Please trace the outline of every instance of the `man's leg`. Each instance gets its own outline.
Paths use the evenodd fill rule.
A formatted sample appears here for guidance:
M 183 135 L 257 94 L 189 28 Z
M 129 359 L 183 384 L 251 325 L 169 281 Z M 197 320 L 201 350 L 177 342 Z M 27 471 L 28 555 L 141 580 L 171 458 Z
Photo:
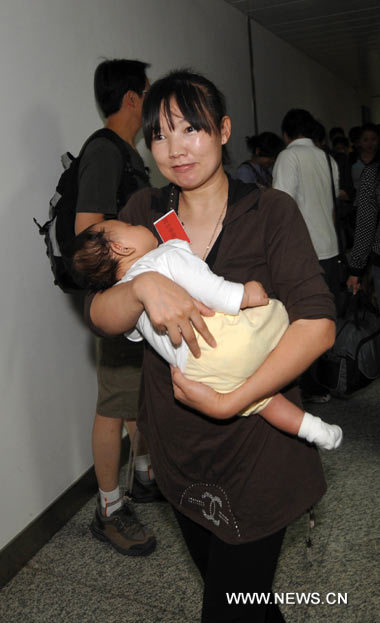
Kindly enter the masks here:
M 138 445 L 134 443 L 136 430 L 136 419 L 139 406 L 139 393 L 141 381 L 141 371 L 143 356 L 143 344 L 130 342 L 123 336 L 113 338 L 100 338 L 97 342 L 97 366 L 98 390 L 97 413 L 111 419 L 125 420 L 130 440 L 134 447 L 136 454 L 135 476 L 132 487 L 127 492 L 135 502 L 152 502 L 163 498 L 156 486 L 153 473 L 150 466 L 150 457 L 145 443 L 139 435 Z M 120 448 L 115 459 L 110 459 L 110 463 L 119 462 L 120 458 Z
M 97 412 L 95 418 L 92 437 L 94 461 L 99 490 L 95 515 L 90 527 L 92 534 L 100 540 L 108 541 L 118 552 L 129 555 L 147 555 L 155 549 L 155 539 L 153 533 L 139 522 L 131 506 L 124 499 L 119 488 L 119 473 L 123 419 L 129 409 L 136 413 L 140 373 L 140 368 L 126 365 L 124 353 L 127 346 L 125 338 L 97 341 L 97 365 L 98 391 Z M 131 367 L 133 371 L 134 384 L 129 388 L 126 379 Z
M 131 506 L 123 499 L 118 486 L 121 442 L 122 419 L 105 417 L 97 413 L 95 417 L 92 440 L 95 470 L 99 487 L 99 491 L 95 515 L 90 527 L 93 536 L 109 543 L 120 553 L 133 556 L 141 556 L 148 555 L 154 551 L 156 543 L 155 538 L 151 530 L 142 525 L 138 520 Z
M 94 422 L 92 436 L 92 445 L 95 471 L 99 488 L 104 491 L 112 491 L 118 486 L 119 480 L 119 473 L 121 446 L 121 437 L 123 421 L 121 418 L 116 418 L 104 417 L 97 413 Z

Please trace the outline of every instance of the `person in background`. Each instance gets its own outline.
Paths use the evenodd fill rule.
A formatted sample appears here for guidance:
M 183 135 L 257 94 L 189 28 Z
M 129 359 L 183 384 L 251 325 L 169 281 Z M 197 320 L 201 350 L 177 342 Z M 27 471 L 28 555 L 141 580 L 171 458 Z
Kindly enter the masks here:
M 334 128 L 329 132 L 330 136 L 334 136 L 332 143 L 333 147 L 330 151 L 327 142 L 327 137 L 325 128 L 322 123 L 316 120 L 312 138 L 315 145 L 334 157 L 339 169 L 339 200 L 352 202 L 355 195 L 355 190 L 352 183 L 351 172 L 351 168 L 348 161 L 349 146 L 349 142 L 347 138 L 340 133 L 344 130 L 340 128 Z
M 340 137 L 345 137 L 345 133 L 343 128 L 341 127 L 334 127 L 330 129 L 329 134 L 329 139 L 330 145 L 332 145 L 335 138 Z
M 341 154 L 341 153 L 347 156 L 348 158 L 349 152 L 349 140 L 344 136 L 337 136 L 333 139 L 332 144 L 332 148 L 331 150 L 333 154 Z
M 131 555 L 148 555 L 155 547 L 155 539 L 151 531 L 139 522 L 130 504 L 123 498 L 119 486 L 119 475 L 122 429 L 125 420 L 132 444 L 136 431 L 136 418 L 143 351 L 141 344 L 131 344 L 126 349 L 124 336 L 110 338 L 97 338 L 96 363 L 98 387 L 98 397 L 92 437 L 92 444 L 95 470 L 99 488 L 95 515 L 90 527 L 93 536 L 109 543 L 120 553 Z M 86 145 L 80 161 L 78 176 L 78 196 L 76 210 L 75 231 L 77 235 L 89 226 L 117 216 L 118 212 L 128 200 L 132 192 L 149 185 L 144 163 L 135 146 L 136 135 L 141 126 L 143 101 L 149 85 L 146 75 L 147 64 L 136 60 L 115 59 L 102 62 L 95 71 L 94 86 L 96 101 L 106 120 L 105 128 L 123 140 L 123 148 L 128 153 L 130 164 L 125 166 L 122 153 L 118 146 L 107 137 L 97 137 Z M 147 479 L 144 483 L 145 474 L 149 475 L 150 460 L 146 449 L 141 449 L 136 464 L 135 492 L 144 501 L 152 501 L 157 497 L 156 486 Z
M 251 153 L 251 158 L 240 165 L 236 174 L 236 178 L 246 183 L 254 183 L 260 187 L 272 187 L 272 168 L 277 156 L 285 146 L 283 141 L 275 134 L 271 132 L 264 132 L 256 136 L 246 137 L 246 144 Z
M 337 163 L 339 171 L 339 194 L 336 205 L 336 225 L 339 237 L 340 245 L 340 251 L 345 252 L 352 248 L 355 223 L 355 212 L 354 201 L 356 192 L 353 183 L 351 173 L 351 167 L 349 159 L 349 142 L 347 138 L 339 135 L 333 139 L 331 154 Z
M 355 163 L 358 157 L 359 142 L 361 131 L 361 126 L 353 126 L 349 131 L 348 135 L 350 143 L 350 149 L 349 158 L 350 166 Z
M 329 151 L 328 146 L 327 139 L 326 130 L 322 123 L 316 120 L 315 121 L 314 129 L 312 135 L 312 139 L 315 145 L 327 153 Z
M 374 162 L 365 167 L 362 174 L 356 200 L 357 206 L 356 226 L 354 236 L 354 242 L 349 262 L 349 269 L 350 275 L 347 281 L 347 286 L 355 295 L 360 287 L 360 279 L 369 264 L 372 266 L 372 274 L 374 282 L 374 287 L 379 310 L 380 310 L 380 237 L 379 224 L 380 202 L 380 162 Z
M 357 192 L 359 187 L 360 179 L 362 173 L 366 165 L 379 160 L 379 134 L 376 124 L 368 123 L 362 126 L 358 143 L 358 153 L 356 161 L 352 165 L 351 171 L 352 175 L 353 184 Z
M 282 123 L 283 136 L 288 147 L 278 155 L 273 172 L 273 187 L 289 194 L 296 202 L 300 211 L 303 216 L 327 283 L 337 301 L 340 292 L 339 271 L 339 246 L 334 221 L 334 204 L 333 191 L 339 197 L 339 176 L 337 163 L 313 143 L 312 137 L 315 131 L 315 120 L 308 111 L 301 109 L 291 109 L 285 116 Z M 332 397 L 318 382 L 315 377 L 315 366 L 302 376 L 301 385 L 304 399 L 312 402 L 325 403 Z M 328 162 L 329 157 L 331 165 L 332 179 Z

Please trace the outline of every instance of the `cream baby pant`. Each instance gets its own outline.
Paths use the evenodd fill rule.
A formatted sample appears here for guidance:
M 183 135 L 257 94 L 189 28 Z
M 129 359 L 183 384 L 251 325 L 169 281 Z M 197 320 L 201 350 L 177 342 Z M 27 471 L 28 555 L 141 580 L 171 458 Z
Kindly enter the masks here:
M 201 352 L 201 357 L 196 359 L 189 350 L 188 354 L 184 374 L 191 379 L 207 384 L 220 393 L 227 393 L 235 389 L 244 383 L 246 379 L 256 371 L 269 354 L 276 346 L 289 325 L 288 315 L 282 303 L 275 299 L 270 299 L 269 305 L 241 310 L 237 316 L 218 313 L 211 317 L 203 317 L 211 333 L 216 338 L 217 348 L 211 348 L 197 332 L 197 337 Z M 252 405 L 239 414 L 244 416 L 260 412 L 270 401 L 271 396 Z

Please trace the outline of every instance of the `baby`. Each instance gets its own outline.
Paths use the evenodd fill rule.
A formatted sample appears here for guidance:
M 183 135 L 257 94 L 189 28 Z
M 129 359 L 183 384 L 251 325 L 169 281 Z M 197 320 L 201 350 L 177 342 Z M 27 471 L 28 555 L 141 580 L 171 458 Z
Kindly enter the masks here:
M 168 335 L 155 330 L 146 312 L 141 313 L 135 328 L 125 335 L 130 341 L 139 341 L 145 338 L 150 344 L 168 363 L 178 367 L 188 378 L 205 383 L 221 393 L 227 393 L 239 387 L 261 364 L 278 343 L 288 326 L 287 312 L 281 302 L 275 299 L 268 299 L 261 285 L 254 281 L 243 284 L 234 283 L 214 274 L 205 263 L 192 252 L 189 244 L 182 240 L 171 240 L 160 245 L 151 231 L 143 226 L 134 226 L 117 220 L 107 220 L 91 226 L 76 237 L 72 250 L 72 268 L 74 275 L 83 287 L 93 292 L 101 291 L 119 283 L 129 281 L 144 272 L 155 271 L 171 279 L 184 288 L 194 298 L 216 311 L 214 316 L 204 318 L 210 331 L 217 341 L 217 348 L 212 348 L 197 334 L 202 357 L 195 359 L 184 340 L 179 347 L 173 345 Z M 325 423 L 321 419 L 303 411 L 279 393 L 250 406 L 238 415 L 246 416 L 257 412 L 271 424 L 284 431 L 298 436 L 325 449 L 336 449 L 342 441 L 342 429 L 338 426 Z

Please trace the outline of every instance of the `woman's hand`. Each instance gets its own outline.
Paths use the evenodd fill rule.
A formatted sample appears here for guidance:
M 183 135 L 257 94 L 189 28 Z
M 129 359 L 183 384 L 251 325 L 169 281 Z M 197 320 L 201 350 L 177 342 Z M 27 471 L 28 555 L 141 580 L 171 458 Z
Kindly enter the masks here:
M 97 293 L 90 304 L 89 313 L 89 318 L 93 327 L 102 335 L 119 335 L 134 328 L 141 314 L 145 310 L 148 314 L 153 325 L 158 331 L 167 332 L 174 345 L 179 345 L 184 338 L 193 355 L 199 357 L 200 351 L 195 334 L 194 327 L 211 347 L 215 347 L 216 343 L 201 315 L 211 316 L 215 313 L 208 307 L 192 298 L 183 288 L 177 285 L 171 280 L 156 272 L 147 272 L 138 276 L 131 281 L 119 284 L 101 293 Z
M 184 338 L 193 356 L 200 357 L 200 351 L 195 334 L 194 327 L 211 347 L 216 347 L 216 342 L 207 327 L 202 316 L 211 316 L 215 313 L 205 305 L 194 299 L 182 288 L 166 277 L 157 273 L 146 272 L 140 275 L 132 281 L 134 293 L 137 299 L 144 307 L 154 328 L 160 332 L 167 332 L 174 346 L 179 346 Z
M 348 289 L 351 290 L 354 295 L 357 293 L 360 288 L 359 278 L 356 276 L 350 275 L 346 283 Z
M 218 419 L 226 419 L 233 416 L 236 412 L 230 405 L 230 396 L 234 393 L 228 394 L 221 394 L 217 392 L 210 387 L 200 382 L 193 381 L 184 376 L 178 367 L 170 366 L 174 393 L 175 398 L 187 406 L 193 409 L 201 412 L 208 416 Z

